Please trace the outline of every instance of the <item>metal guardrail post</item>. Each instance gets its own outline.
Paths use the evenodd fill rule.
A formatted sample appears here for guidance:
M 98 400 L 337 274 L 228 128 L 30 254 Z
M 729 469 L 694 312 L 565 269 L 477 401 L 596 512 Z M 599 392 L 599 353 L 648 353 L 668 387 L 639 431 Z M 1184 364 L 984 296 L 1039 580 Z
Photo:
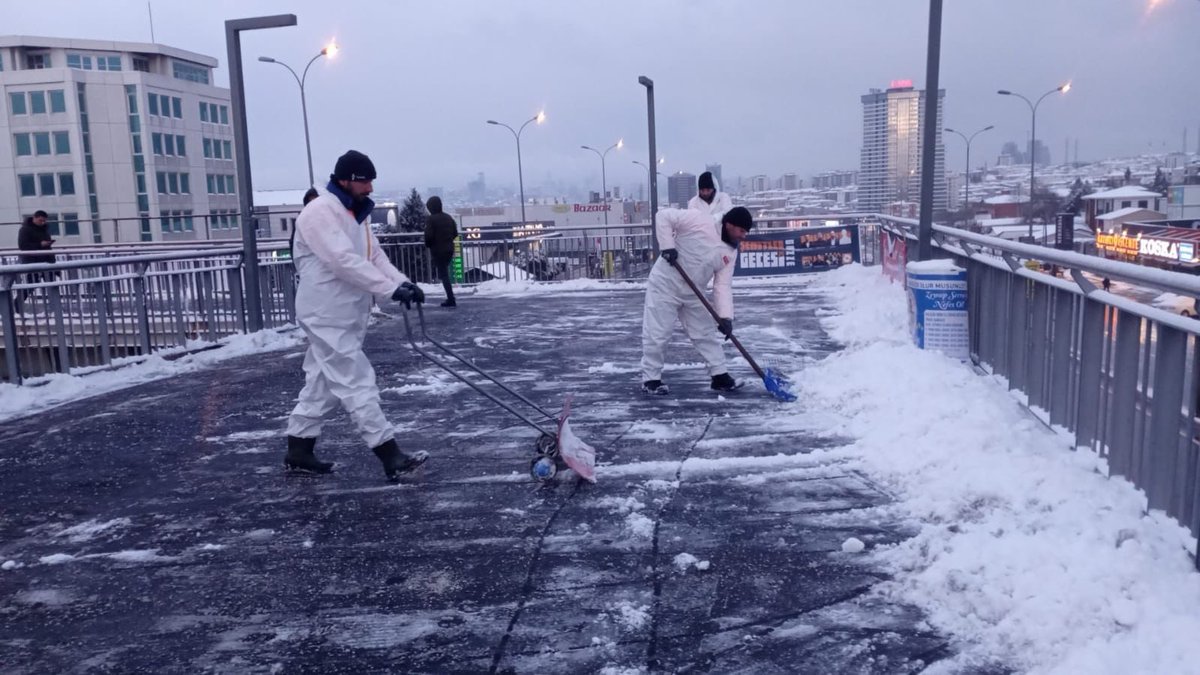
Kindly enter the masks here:
M 1084 298 L 1083 303 L 1079 358 L 1080 370 L 1075 422 L 1077 445 L 1093 448 L 1099 436 L 1101 375 L 1104 333 L 1104 320 L 1105 306 L 1100 302 Z
M 1149 462 L 1146 489 L 1150 509 L 1163 509 L 1170 514 L 1181 514 L 1178 500 L 1182 495 L 1175 482 L 1176 475 L 1186 463 L 1181 462 L 1178 452 L 1182 421 L 1181 403 L 1183 399 L 1186 363 L 1187 333 L 1168 326 L 1157 325 L 1157 344 L 1152 346 L 1157 352 L 1154 367 L 1153 395 L 1149 403 L 1147 444 L 1142 455 Z M 1183 431 L 1189 436 L 1193 435 L 1193 422 L 1189 419 Z
M 62 306 L 61 292 L 58 286 L 52 286 L 47 289 L 51 310 L 55 318 L 55 327 L 56 347 L 58 358 L 56 370 L 61 373 L 70 373 L 70 353 L 67 341 L 65 321 Z
M 14 313 L 15 299 L 12 287 L 17 279 L 17 275 L 11 274 L 2 274 L 0 278 L 0 324 L 3 328 L 5 359 L 9 383 L 20 384 L 22 380 L 18 352 L 18 340 L 16 323 Z
M 100 342 L 101 358 L 104 364 L 109 364 L 112 360 L 110 338 L 108 329 L 109 309 L 111 300 L 110 291 L 107 283 L 101 282 L 91 283 L 96 304 L 98 338 Z
M 135 310 L 137 314 L 139 346 L 143 355 L 149 355 L 151 351 L 151 342 L 148 299 L 145 274 L 148 269 L 148 263 L 141 263 L 136 266 L 135 272 L 137 276 L 133 278 Z
M 236 324 L 241 332 L 247 332 L 246 315 L 243 308 L 243 297 L 241 281 L 241 265 L 227 270 L 227 278 L 231 303 L 235 318 Z
M 171 294 L 171 304 L 175 327 L 181 345 L 186 344 L 188 337 L 185 323 L 182 303 L 183 287 L 182 281 L 178 275 L 172 275 L 170 278 Z
M 213 272 L 205 271 L 200 276 L 200 300 L 202 304 L 207 327 L 206 336 L 209 341 L 217 341 L 215 306 L 216 302 L 215 295 L 213 291 L 214 285 L 212 277 Z

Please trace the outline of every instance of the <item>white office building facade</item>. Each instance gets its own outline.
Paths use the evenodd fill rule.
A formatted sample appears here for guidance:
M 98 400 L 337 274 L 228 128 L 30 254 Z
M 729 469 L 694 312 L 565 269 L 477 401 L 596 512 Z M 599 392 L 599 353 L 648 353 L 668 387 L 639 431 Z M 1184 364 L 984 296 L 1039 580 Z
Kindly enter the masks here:
M 233 238 L 241 237 L 229 91 L 212 85 L 216 59 L 158 44 L 9 36 L 0 36 L 0 85 L 3 107 L 0 117 L 0 248 L 15 248 L 20 221 L 40 209 L 50 214 L 52 235 L 62 244 Z

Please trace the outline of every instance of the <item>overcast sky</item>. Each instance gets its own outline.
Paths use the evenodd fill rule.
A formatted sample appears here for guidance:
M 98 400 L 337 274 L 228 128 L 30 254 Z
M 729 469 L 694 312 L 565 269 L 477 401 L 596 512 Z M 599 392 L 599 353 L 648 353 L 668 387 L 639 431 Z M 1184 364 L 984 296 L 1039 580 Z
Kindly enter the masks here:
M 649 161 L 644 90 L 636 79 L 645 74 L 656 82 L 657 139 L 664 172 L 700 172 L 707 162 L 722 163 L 727 182 L 738 175 L 797 173 L 805 179 L 817 171 L 858 168 L 862 121 L 861 94 L 900 78 L 924 87 L 929 2 L 921 0 L 411 0 L 403 2 L 340 0 L 153 0 L 155 41 L 218 58 L 217 84 L 227 87 L 225 19 L 294 12 L 298 26 L 243 34 L 252 164 L 256 189 L 305 187 L 307 174 L 298 86 L 284 68 L 256 61 L 258 55 L 270 55 L 299 69 L 332 37 L 342 48 L 336 59 L 314 63 L 306 83 L 315 169 L 318 179 L 328 174 L 337 155 L 351 146 L 371 155 L 379 170 L 378 188 L 460 187 L 483 171 L 490 186 L 516 185 L 515 144 L 507 130 L 484 123 L 491 118 L 517 126 L 544 107 L 547 123 L 526 128 L 521 145 L 528 194 L 541 185 L 599 185 L 600 160 L 579 145 L 606 146 L 624 137 L 626 148 L 608 153 L 608 183 L 632 187 L 646 176 L 631 160 Z M 1004 140 L 1025 141 L 1030 112 L 1021 100 L 994 94 L 1003 87 L 1034 98 L 1064 81 L 1073 82 L 1069 94 L 1047 98 L 1038 109 L 1038 135 L 1060 162 L 1066 138 L 1078 139 L 1081 160 L 1180 149 L 1185 125 L 1194 150 L 1200 134 L 1200 0 L 954 0 L 945 3 L 941 66 L 946 125 L 968 131 L 993 124 L 972 146 L 972 156 L 993 162 Z M 3 2 L 4 33 L 149 42 L 150 28 L 145 0 Z M 953 135 L 946 138 L 948 168 L 963 166 L 963 142 Z

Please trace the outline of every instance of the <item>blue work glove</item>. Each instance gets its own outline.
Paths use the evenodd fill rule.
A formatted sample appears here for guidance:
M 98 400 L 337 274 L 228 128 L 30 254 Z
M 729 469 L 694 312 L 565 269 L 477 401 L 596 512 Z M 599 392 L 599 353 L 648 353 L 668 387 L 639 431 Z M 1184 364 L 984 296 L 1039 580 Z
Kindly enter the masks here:
M 661 255 L 662 258 L 667 261 L 668 264 L 674 265 L 678 258 L 678 254 L 677 249 L 672 248 L 662 250 Z
M 411 282 L 406 281 L 395 290 L 392 295 L 393 300 L 404 304 L 406 308 L 410 308 L 412 302 L 423 303 L 425 299 L 423 291 L 417 286 Z
M 725 336 L 725 340 L 727 341 L 733 336 L 733 323 L 732 319 L 724 318 L 718 319 L 717 325 L 719 332 Z

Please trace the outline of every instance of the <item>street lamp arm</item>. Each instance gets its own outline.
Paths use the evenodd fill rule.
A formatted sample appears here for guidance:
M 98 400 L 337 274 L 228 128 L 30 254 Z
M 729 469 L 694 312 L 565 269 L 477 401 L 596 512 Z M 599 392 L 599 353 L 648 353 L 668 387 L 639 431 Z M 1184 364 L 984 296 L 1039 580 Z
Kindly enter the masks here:
M 968 141 L 968 144 L 977 135 L 986 131 L 993 129 L 994 128 L 993 124 L 983 128 L 973 133 Z
M 1037 102 L 1033 106 L 1033 108 L 1036 112 L 1036 107 L 1041 103 L 1043 99 L 1050 95 L 1058 92 L 1062 90 L 1061 86 L 1053 89 L 1047 92 L 1038 98 Z
M 323 50 L 319 52 L 309 61 L 304 70 L 301 78 L 299 78 L 300 84 L 302 89 L 306 80 L 308 70 L 314 62 L 326 54 L 326 52 L 323 48 Z
M 1003 95 L 1014 96 L 1019 98 L 1025 101 L 1032 111 L 1035 109 L 1033 103 L 1026 97 L 1019 93 L 1006 90 L 1000 90 L 996 93 Z
M 509 130 L 519 142 L 519 136 L 516 130 L 515 130 L 510 126 L 504 123 L 493 120 L 487 120 L 487 123 L 503 127 Z
M 298 85 L 303 89 L 303 84 L 301 79 L 294 69 L 293 69 L 284 62 L 268 57 L 259 57 L 259 60 L 264 62 L 277 64 L 287 69 L 294 77 Z

